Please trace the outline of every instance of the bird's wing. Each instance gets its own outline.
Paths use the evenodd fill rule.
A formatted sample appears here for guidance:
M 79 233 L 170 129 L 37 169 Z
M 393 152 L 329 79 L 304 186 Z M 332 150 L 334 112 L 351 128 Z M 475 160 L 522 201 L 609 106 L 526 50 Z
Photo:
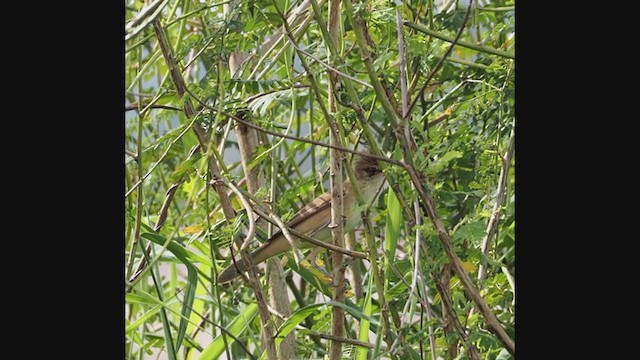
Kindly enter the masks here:
M 331 206 L 331 196 L 330 192 L 325 192 L 319 196 L 311 202 L 299 210 L 286 224 L 288 226 L 293 228 L 294 227 L 305 220 L 311 215 L 317 212 L 321 212 Z

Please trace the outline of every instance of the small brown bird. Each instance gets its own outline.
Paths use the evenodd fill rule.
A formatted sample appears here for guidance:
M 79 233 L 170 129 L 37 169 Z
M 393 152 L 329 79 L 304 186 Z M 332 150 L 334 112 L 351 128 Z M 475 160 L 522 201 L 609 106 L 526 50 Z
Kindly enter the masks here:
M 286 225 L 306 235 L 321 241 L 328 242 L 332 239 L 331 230 L 328 226 L 331 221 L 331 192 L 325 192 L 298 211 Z M 376 160 L 369 157 L 357 156 L 354 171 L 363 198 L 368 205 L 373 201 L 385 178 Z M 257 249 L 251 253 L 253 263 L 258 264 L 272 257 L 291 250 L 291 246 L 280 230 L 279 230 Z M 357 201 L 350 181 L 345 181 L 343 185 L 343 205 L 346 222 L 343 229 L 345 233 L 352 231 L 362 222 L 361 213 L 357 209 Z M 219 274 L 217 281 L 220 284 L 228 282 L 241 275 L 232 263 Z M 298 248 L 309 248 L 315 245 L 293 236 Z M 236 264 L 242 273 L 247 270 L 242 259 L 236 259 Z

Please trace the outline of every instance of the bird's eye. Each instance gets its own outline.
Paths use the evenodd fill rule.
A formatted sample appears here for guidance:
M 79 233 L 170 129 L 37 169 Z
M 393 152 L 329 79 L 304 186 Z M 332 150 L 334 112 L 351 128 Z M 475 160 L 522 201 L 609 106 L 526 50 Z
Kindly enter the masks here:
M 366 168 L 366 171 L 369 176 L 371 176 L 375 175 L 380 172 L 380 169 L 376 167 L 371 166 Z

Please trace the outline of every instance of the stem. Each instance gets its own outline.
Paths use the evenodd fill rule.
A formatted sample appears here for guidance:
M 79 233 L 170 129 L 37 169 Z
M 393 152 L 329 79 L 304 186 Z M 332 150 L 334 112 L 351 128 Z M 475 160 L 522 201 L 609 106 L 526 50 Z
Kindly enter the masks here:
M 335 149 L 330 149 L 330 177 L 331 199 L 331 216 L 332 240 L 336 247 L 344 247 L 343 214 L 343 190 L 342 165 L 343 153 Z M 340 360 L 342 351 L 342 342 L 337 340 L 344 337 L 345 331 L 344 327 L 345 317 L 343 308 L 335 306 L 332 309 L 332 334 L 329 355 L 331 360 Z M 338 42 L 340 11 L 340 0 L 329 0 L 329 7 L 328 30 L 330 36 L 329 40 L 332 44 L 329 59 L 330 63 L 335 64 L 339 54 L 336 50 Z M 333 300 L 344 304 L 345 296 L 345 271 L 342 254 L 337 252 L 331 252 L 333 275 Z M 334 93 L 335 87 L 339 80 L 337 72 L 329 72 L 328 95 L 329 111 L 334 114 L 338 111 Z M 330 128 L 330 144 L 342 147 L 341 132 L 336 123 L 331 118 L 326 118 Z
M 493 209 L 487 228 L 485 237 L 483 239 L 481 246 L 482 254 L 486 256 L 489 251 L 489 245 L 494 236 L 497 229 L 497 225 L 499 218 L 501 208 L 505 198 L 505 191 L 508 179 L 508 176 L 511 159 L 515 150 L 515 134 L 512 134 L 511 138 L 509 139 L 507 152 L 502 160 L 503 164 L 499 177 L 499 184 L 497 190 L 496 200 Z M 484 261 L 482 261 L 479 267 L 478 276 L 479 284 L 486 278 L 486 265 Z
M 426 78 L 423 85 L 416 95 L 409 108 L 407 115 L 411 113 L 421 95 L 429 84 L 431 80 L 444 64 L 445 60 L 450 54 L 456 44 L 460 38 L 465 28 L 470 15 L 473 3 L 473 0 L 470 0 L 469 4 L 465 13 L 462 25 L 457 32 L 455 38 L 451 41 L 451 45 L 440 59 L 436 65 Z
M 459 278 L 468 296 L 475 302 L 486 321 L 489 330 L 497 336 L 500 341 L 511 354 L 515 356 L 515 345 L 513 341 L 507 334 L 505 330 L 478 292 L 469 276 L 464 269 L 455 251 L 452 240 L 447 232 L 441 219 L 437 211 L 434 200 L 426 194 L 422 185 L 424 182 L 418 177 L 413 169 L 409 167 L 407 169 L 418 191 L 423 209 L 427 213 L 438 236 L 441 241 L 454 271 Z
M 188 90 L 176 63 L 164 31 L 158 19 L 154 19 L 153 24 L 154 30 L 171 76 L 172 81 L 179 96 L 182 97 Z M 235 217 L 235 212 L 223 187 L 216 181 L 222 178 L 218 165 L 212 157 L 209 157 L 209 162 L 211 174 L 214 181 L 214 188 L 219 196 L 225 218 L 229 221 Z M 201 150 L 205 155 L 207 152 L 207 147 L 206 134 L 203 128 L 197 122 L 193 122 L 192 127 L 200 144 Z M 190 101 L 186 99 L 184 105 L 184 112 L 187 118 L 194 118 L 195 112 Z
M 225 190 L 221 183 L 222 177 L 218 165 L 213 156 L 209 155 L 208 148 L 207 135 L 199 123 L 193 121 L 192 126 L 200 144 L 200 148 L 208 159 L 208 163 L 214 188 L 218 194 L 227 223 L 231 223 L 235 217 L 235 213 Z M 263 334 L 266 344 L 267 355 L 269 360 L 276 360 L 275 345 L 273 337 L 273 328 L 260 285 L 258 281 L 247 250 L 246 249 L 241 251 L 243 259 L 248 266 L 249 272 L 249 283 L 252 287 L 254 291 L 258 305 L 264 330 Z M 182 97 L 188 92 L 187 87 L 175 61 L 165 33 L 158 19 L 153 20 L 153 27 L 165 60 L 178 95 Z M 184 108 L 185 115 L 189 118 L 193 118 L 195 114 L 194 110 L 189 99 L 185 99 Z M 211 148 L 213 155 L 218 155 L 215 146 Z
M 504 51 L 484 46 L 475 45 L 475 44 L 459 40 L 457 41 L 450 37 L 432 30 L 422 25 L 414 23 L 409 21 L 405 21 L 404 25 L 416 30 L 437 38 L 447 42 L 474 50 L 511 59 L 515 59 L 515 55 L 511 53 Z
M 351 23 L 355 34 L 359 49 L 372 85 L 376 94 L 382 105 L 383 109 L 394 128 L 398 126 L 398 117 L 389 100 L 379 80 L 379 77 L 373 65 L 371 55 L 368 49 L 363 28 L 365 27 L 363 21 L 360 16 L 356 18 L 351 0 L 344 0 L 343 3 L 345 12 Z

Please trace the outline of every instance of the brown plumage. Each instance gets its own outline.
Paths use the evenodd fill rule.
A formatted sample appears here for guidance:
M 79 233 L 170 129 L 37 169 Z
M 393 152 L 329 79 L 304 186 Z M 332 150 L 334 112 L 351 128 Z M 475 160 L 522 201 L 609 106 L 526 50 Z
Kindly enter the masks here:
M 327 242 L 331 240 L 331 231 L 328 227 L 331 217 L 331 192 L 326 192 L 316 198 L 297 212 L 292 219 L 288 221 L 286 225 L 308 236 Z M 371 203 L 385 179 L 376 160 L 366 157 L 358 156 L 355 161 L 354 172 L 363 197 L 367 204 Z M 253 264 L 259 264 L 269 258 L 290 250 L 291 246 L 279 229 L 272 237 L 251 253 Z M 345 181 L 343 185 L 343 205 L 346 222 L 344 229 L 345 233 L 352 231 L 361 223 L 361 215 L 359 211 L 355 211 L 357 201 L 352 190 L 352 185 L 350 181 Z M 222 284 L 230 281 L 240 276 L 233 263 L 219 274 L 217 282 Z M 296 242 L 296 246 L 303 248 L 314 247 L 311 243 L 304 241 L 292 235 Z M 247 270 L 242 259 L 236 259 L 236 264 L 242 273 Z

